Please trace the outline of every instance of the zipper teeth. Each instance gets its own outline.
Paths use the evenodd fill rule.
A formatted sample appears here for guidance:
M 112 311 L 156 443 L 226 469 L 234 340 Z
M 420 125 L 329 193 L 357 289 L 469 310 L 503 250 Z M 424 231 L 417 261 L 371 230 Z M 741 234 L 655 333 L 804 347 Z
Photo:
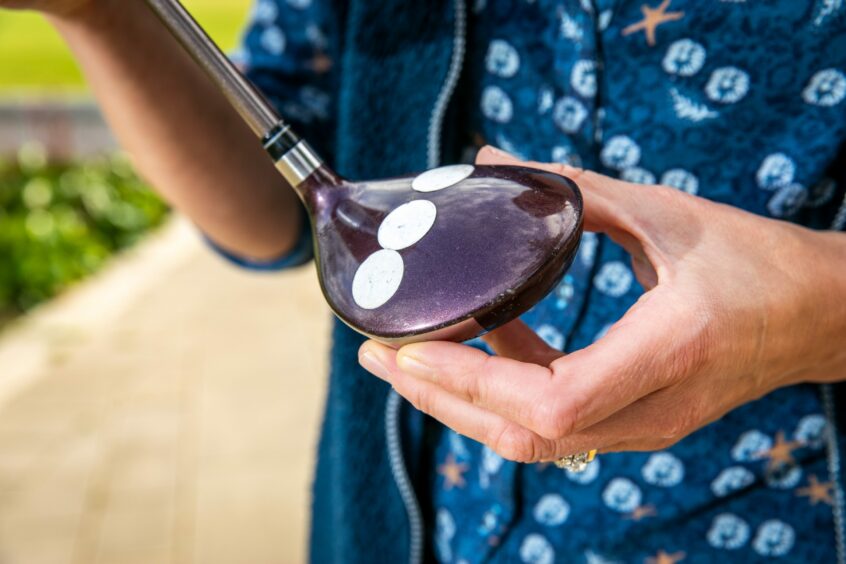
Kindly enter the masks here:
M 839 209 L 833 221 L 831 230 L 838 231 L 843 230 L 846 225 L 846 193 L 844 193 L 844 197 Z
M 826 437 L 827 441 L 829 480 L 833 483 L 834 502 L 832 509 L 834 523 L 837 560 L 838 564 L 846 564 L 846 541 L 844 533 L 844 493 L 840 483 L 840 455 L 838 445 L 838 434 L 835 419 L 835 411 L 833 393 L 831 385 L 821 385 L 824 409 L 826 413 L 827 423 Z
M 441 139 L 443 120 L 450 100 L 456 88 L 464 61 L 465 51 L 466 19 L 466 9 L 464 0 L 456 0 L 454 4 L 455 8 L 455 31 L 453 45 L 453 51 L 447 76 L 432 111 L 429 126 L 427 161 L 428 168 L 434 168 L 438 166 L 440 161 Z
M 421 512 L 404 461 L 399 433 L 401 397 L 395 390 L 391 390 L 387 399 L 385 417 L 386 433 L 389 459 L 391 471 L 398 488 L 406 510 L 409 521 L 410 535 L 410 553 L 409 560 L 411 564 L 417 564 L 422 562 L 423 522 Z

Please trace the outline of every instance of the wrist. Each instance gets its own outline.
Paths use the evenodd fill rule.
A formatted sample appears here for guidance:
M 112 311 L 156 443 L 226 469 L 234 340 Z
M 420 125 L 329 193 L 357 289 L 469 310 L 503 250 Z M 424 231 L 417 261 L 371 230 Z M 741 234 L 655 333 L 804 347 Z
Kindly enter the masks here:
M 846 380 L 846 234 L 828 231 L 803 230 L 807 241 L 804 264 L 808 273 L 802 278 L 806 281 L 803 318 L 795 324 L 795 328 L 806 333 L 807 339 L 796 338 L 806 346 L 800 353 L 804 358 L 799 358 L 801 369 L 797 374 L 799 383 L 837 382 Z

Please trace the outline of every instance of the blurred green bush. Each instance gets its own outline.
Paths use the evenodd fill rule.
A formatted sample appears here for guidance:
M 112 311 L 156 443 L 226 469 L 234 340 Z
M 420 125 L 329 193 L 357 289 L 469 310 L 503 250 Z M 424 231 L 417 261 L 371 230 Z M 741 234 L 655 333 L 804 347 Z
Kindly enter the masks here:
M 17 158 L 0 162 L 0 324 L 50 298 L 74 282 L 97 270 L 113 253 L 133 244 L 149 230 L 162 222 L 168 214 L 167 207 L 135 174 L 126 157 L 121 154 L 92 158 L 72 163 L 49 163 L 43 149 L 35 144 L 22 147 Z

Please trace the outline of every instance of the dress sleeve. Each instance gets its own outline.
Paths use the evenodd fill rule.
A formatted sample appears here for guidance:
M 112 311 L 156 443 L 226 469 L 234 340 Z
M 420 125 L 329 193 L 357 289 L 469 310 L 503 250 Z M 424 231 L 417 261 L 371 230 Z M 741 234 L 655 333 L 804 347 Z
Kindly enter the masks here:
M 323 158 L 331 162 L 334 154 L 336 93 L 337 89 L 335 62 L 338 58 L 340 14 L 331 0 L 255 0 L 240 47 L 232 56 L 255 86 L 261 91 L 299 135 L 307 139 Z M 311 230 L 307 218 L 295 247 L 285 255 L 269 261 L 259 262 L 242 257 L 225 250 L 206 237 L 207 243 L 221 256 L 237 266 L 260 271 L 280 270 L 304 264 L 313 257 Z M 303 218 L 306 212 L 301 208 Z

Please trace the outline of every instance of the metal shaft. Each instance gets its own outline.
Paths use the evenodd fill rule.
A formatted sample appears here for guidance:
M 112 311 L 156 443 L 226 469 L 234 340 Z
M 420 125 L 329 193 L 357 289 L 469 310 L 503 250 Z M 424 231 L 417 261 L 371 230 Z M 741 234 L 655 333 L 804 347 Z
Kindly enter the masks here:
M 283 121 L 267 101 L 247 80 L 200 26 L 178 0 L 146 0 L 149 5 L 193 58 L 219 87 L 230 102 L 259 137 L 264 138 L 273 130 L 285 125 Z

